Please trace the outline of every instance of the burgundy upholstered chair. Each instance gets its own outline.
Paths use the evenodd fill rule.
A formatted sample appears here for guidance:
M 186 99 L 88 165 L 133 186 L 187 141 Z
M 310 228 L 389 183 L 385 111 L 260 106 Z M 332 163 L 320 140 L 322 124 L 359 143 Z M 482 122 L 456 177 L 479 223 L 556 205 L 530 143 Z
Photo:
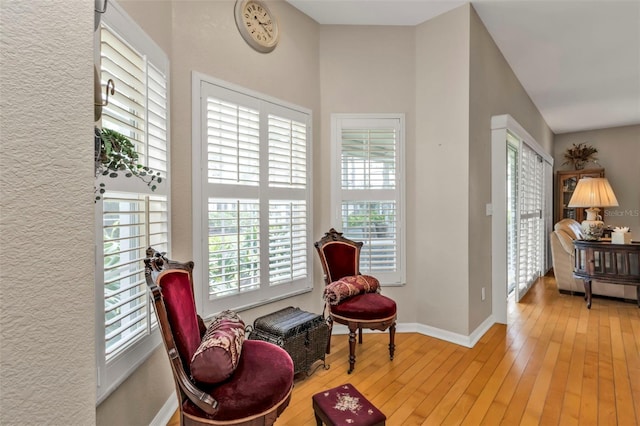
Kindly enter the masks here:
M 159 326 L 172 368 L 178 399 L 181 425 L 230 425 L 261 426 L 272 425 L 283 410 L 288 406 L 293 386 L 293 363 L 288 353 L 276 345 L 263 341 L 243 340 L 239 357 L 229 377 L 217 383 L 207 384 L 196 381 L 192 376 L 197 374 L 189 368 L 196 365 L 192 359 L 205 335 L 206 328 L 195 308 L 192 275 L 194 262 L 183 263 L 172 261 L 149 247 L 145 261 L 146 282 L 151 290 Z
M 358 342 L 362 344 L 362 328 L 384 331 L 388 329 L 390 338 L 389 349 L 389 356 L 393 361 L 395 346 L 394 342 L 397 313 L 396 303 L 391 299 L 376 292 L 364 292 L 340 301 L 336 304 L 327 302 L 325 308 L 328 313 L 328 321 L 330 330 L 327 353 L 330 353 L 331 333 L 334 321 L 347 326 L 349 330 L 349 374 L 353 371 L 356 358 L 355 354 L 356 330 L 358 331 Z M 324 274 L 325 285 L 328 286 L 346 277 L 361 276 L 359 269 L 360 253 L 363 243 L 352 241 L 342 236 L 344 235 L 332 228 L 319 241 L 314 244 L 319 255 Z

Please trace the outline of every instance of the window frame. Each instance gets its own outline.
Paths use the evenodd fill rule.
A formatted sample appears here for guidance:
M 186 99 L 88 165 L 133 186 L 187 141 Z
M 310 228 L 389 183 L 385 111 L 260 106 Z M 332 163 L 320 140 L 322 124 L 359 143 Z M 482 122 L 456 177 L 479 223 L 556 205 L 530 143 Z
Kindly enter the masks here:
M 143 182 L 136 178 L 127 178 L 121 175 L 116 178 L 100 176 L 96 177 L 96 187 L 104 181 L 107 191 L 102 198 L 111 194 L 125 193 L 145 197 L 145 242 L 149 243 L 150 214 L 149 197 L 164 197 L 166 205 L 166 221 L 167 249 L 171 248 L 170 149 L 170 75 L 169 58 L 162 50 L 114 0 L 101 18 L 94 35 L 94 61 L 98 70 L 101 70 L 101 26 L 105 25 L 111 32 L 116 34 L 130 48 L 138 52 L 146 58 L 145 78 L 147 79 L 147 68 L 152 67 L 164 75 L 164 81 L 166 88 L 165 124 L 166 128 L 166 172 L 162 171 L 163 182 L 153 191 Z M 108 361 L 106 359 L 105 301 L 103 247 L 103 199 L 95 202 L 95 226 L 94 233 L 96 240 L 94 294 L 95 292 L 95 318 L 96 394 L 96 404 L 101 403 L 144 362 L 161 343 L 161 337 L 154 317 L 153 308 L 147 292 L 146 303 L 147 331 L 135 339 L 126 348 L 121 350 Z M 149 115 L 150 107 L 147 102 L 150 92 L 145 84 L 144 129 L 145 140 L 144 165 L 151 159 L 148 154 L 149 140 Z M 141 259 L 141 271 L 145 270 Z M 143 286 L 147 287 L 142 275 Z M 119 89 L 116 84 L 115 91 Z
M 193 254 L 196 265 L 194 272 L 195 297 L 198 310 L 203 318 L 208 318 L 225 309 L 241 311 L 313 291 L 313 262 L 312 241 L 313 222 L 312 151 L 313 143 L 312 120 L 312 110 L 194 71 L 192 77 L 192 202 Z M 266 109 L 260 109 L 260 126 L 267 128 L 261 131 L 268 134 L 267 121 L 269 113 L 289 111 L 295 116 L 303 117 L 306 125 L 306 187 L 295 191 L 304 191 L 307 208 L 306 253 L 306 277 L 292 282 L 280 283 L 269 288 L 269 273 L 268 262 L 261 266 L 260 288 L 249 296 L 245 294 L 233 295 L 212 302 L 208 295 L 208 259 L 207 238 L 197 237 L 207 235 L 208 223 L 208 211 L 205 207 L 210 197 L 208 186 L 214 184 L 206 183 L 207 165 L 207 152 L 203 140 L 205 125 L 201 118 L 206 111 L 203 85 L 212 85 L 229 94 L 231 101 L 243 106 L 255 107 L 261 103 Z M 255 191 L 266 204 L 260 206 L 260 212 L 268 225 L 269 201 L 280 200 L 287 200 L 286 193 L 289 189 L 268 185 L 269 163 L 265 161 L 260 163 L 261 186 L 256 186 Z M 220 198 L 239 199 L 246 199 L 246 196 L 234 193 L 234 185 L 229 185 L 216 191 Z M 268 227 L 260 227 L 260 242 L 265 241 L 268 248 Z M 260 142 L 260 156 L 268 156 L 268 145 L 261 137 Z M 248 104 L 241 104 L 242 100 L 249 98 Z
M 342 232 L 342 225 L 343 221 L 342 212 L 343 191 L 342 184 L 342 131 L 347 125 L 370 129 L 388 127 L 384 122 L 397 123 L 394 127 L 398 133 L 396 142 L 396 190 L 384 190 L 372 189 L 356 190 L 361 194 L 357 196 L 357 201 L 381 201 L 375 195 L 383 192 L 395 194 L 397 226 L 396 230 L 397 246 L 396 250 L 397 262 L 396 272 L 366 271 L 361 261 L 361 273 L 370 273 L 378 278 L 382 286 L 402 286 L 406 284 L 406 260 L 405 169 L 405 140 L 406 130 L 404 113 L 331 113 L 331 221 L 335 224 L 335 228 Z M 371 198 L 361 197 L 364 192 L 369 192 L 374 196 Z M 367 249 L 364 245 L 363 251 Z

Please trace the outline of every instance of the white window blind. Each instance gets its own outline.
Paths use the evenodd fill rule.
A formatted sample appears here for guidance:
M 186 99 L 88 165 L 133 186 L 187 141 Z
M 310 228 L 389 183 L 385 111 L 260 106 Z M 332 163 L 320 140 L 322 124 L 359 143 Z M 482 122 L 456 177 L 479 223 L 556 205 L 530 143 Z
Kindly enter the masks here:
M 156 320 L 149 306 L 142 259 L 145 257 L 145 249 L 150 245 L 160 251 L 168 251 L 168 221 L 167 214 L 168 208 L 166 198 L 127 193 L 108 193 L 103 202 L 103 241 L 104 277 L 105 354 L 107 362 L 140 338 L 149 334 L 151 325 L 155 325 Z
M 518 153 L 519 141 L 513 137 L 510 133 L 507 133 L 507 271 L 508 293 L 513 291 L 517 283 L 518 245 L 518 223 L 517 219 L 518 207 Z
M 400 115 L 354 115 L 334 114 L 332 118 L 335 155 L 334 159 L 339 178 L 334 180 L 332 195 L 333 203 L 342 231 L 347 238 L 364 243 L 361 253 L 360 269 L 362 273 L 368 273 L 377 277 L 385 284 L 404 284 L 403 191 L 403 164 L 404 118 Z
M 205 240 L 195 238 L 194 251 L 196 257 L 203 259 L 199 273 L 208 278 L 206 289 L 202 289 L 202 311 L 206 316 L 225 309 L 251 306 L 311 289 L 310 264 L 311 218 L 310 165 L 309 150 L 311 117 L 308 111 L 214 80 L 195 75 L 193 84 L 198 86 L 200 102 L 193 107 L 199 118 L 194 140 L 194 190 L 202 196 L 194 196 L 194 235 L 205 235 Z
M 537 152 L 512 133 L 507 132 L 507 220 L 507 245 L 508 287 L 509 291 L 515 290 L 515 300 L 520 300 L 542 273 L 545 255 L 544 241 L 545 227 L 544 206 L 545 190 L 544 171 L 545 167 L 543 159 Z
M 237 294 L 242 292 L 259 288 L 260 280 L 260 211 L 259 200 L 240 200 L 210 199 L 208 207 L 209 225 L 208 251 L 209 255 L 208 269 L 209 279 L 209 298 L 217 298 Z
M 533 150 L 523 143 L 521 148 L 519 190 L 519 225 L 518 248 L 518 285 L 523 289 L 531 286 L 542 273 L 542 262 L 544 258 L 543 239 L 544 226 L 543 209 L 543 198 L 544 184 L 543 165 L 542 158 Z
M 98 217 L 96 265 L 97 299 L 103 301 L 96 316 L 98 383 L 97 395 L 100 402 L 132 371 L 132 367 L 142 361 L 160 341 L 156 328 L 156 321 L 144 276 L 144 262 L 146 248 L 151 246 L 160 251 L 169 252 L 170 244 L 168 170 L 169 172 L 168 58 L 139 28 L 114 1 L 103 16 L 96 37 L 100 57 L 98 62 L 102 87 L 111 79 L 115 84 L 115 93 L 109 96 L 109 102 L 102 110 L 101 127 L 119 132 L 134 143 L 138 157 L 138 163 L 160 173 L 163 182 L 152 186 L 135 176 L 127 177 L 121 172 L 117 178 L 100 176 L 97 183 L 105 183 L 106 191 L 96 203 L 96 213 Z
M 307 184 L 307 155 L 306 124 L 274 115 L 269 113 L 268 122 L 269 177 L 269 185 L 292 188 L 305 188 Z
M 256 109 L 248 108 L 218 99 L 210 97 L 207 100 L 207 136 L 208 162 L 207 166 L 209 183 L 228 184 L 237 184 L 255 186 L 259 185 L 259 113 Z
M 304 279 L 307 274 L 307 258 L 308 242 L 307 238 L 308 216 L 306 202 L 302 200 L 269 200 L 269 282 L 273 285 L 290 282 L 300 279 Z

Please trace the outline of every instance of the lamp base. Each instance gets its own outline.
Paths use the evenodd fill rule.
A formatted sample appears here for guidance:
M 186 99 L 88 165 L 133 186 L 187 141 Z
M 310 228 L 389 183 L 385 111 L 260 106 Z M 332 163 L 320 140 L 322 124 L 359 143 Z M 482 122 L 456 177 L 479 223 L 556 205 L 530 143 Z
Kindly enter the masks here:
M 602 236 L 604 229 L 604 223 L 598 213 L 600 209 L 596 207 L 593 207 L 586 210 L 587 218 L 581 223 L 581 227 L 583 234 L 583 238 L 586 240 L 599 240 Z

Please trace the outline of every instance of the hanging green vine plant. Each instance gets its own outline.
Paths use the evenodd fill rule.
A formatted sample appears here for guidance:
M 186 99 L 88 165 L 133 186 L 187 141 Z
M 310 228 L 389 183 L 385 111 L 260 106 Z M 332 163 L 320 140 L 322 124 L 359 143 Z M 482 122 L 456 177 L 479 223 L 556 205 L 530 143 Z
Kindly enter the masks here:
M 121 173 L 126 177 L 137 177 L 147 184 L 152 191 L 156 190 L 158 184 L 162 182 L 161 174 L 144 165 L 138 164 L 138 154 L 133 143 L 124 135 L 116 131 L 109 129 L 100 129 L 95 127 L 95 169 L 96 177 L 101 176 L 107 176 L 111 178 L 117 178 Z M 101 182 L 95 189 L 96 201 L 101 199 L 106 190 L 105 183 Z

